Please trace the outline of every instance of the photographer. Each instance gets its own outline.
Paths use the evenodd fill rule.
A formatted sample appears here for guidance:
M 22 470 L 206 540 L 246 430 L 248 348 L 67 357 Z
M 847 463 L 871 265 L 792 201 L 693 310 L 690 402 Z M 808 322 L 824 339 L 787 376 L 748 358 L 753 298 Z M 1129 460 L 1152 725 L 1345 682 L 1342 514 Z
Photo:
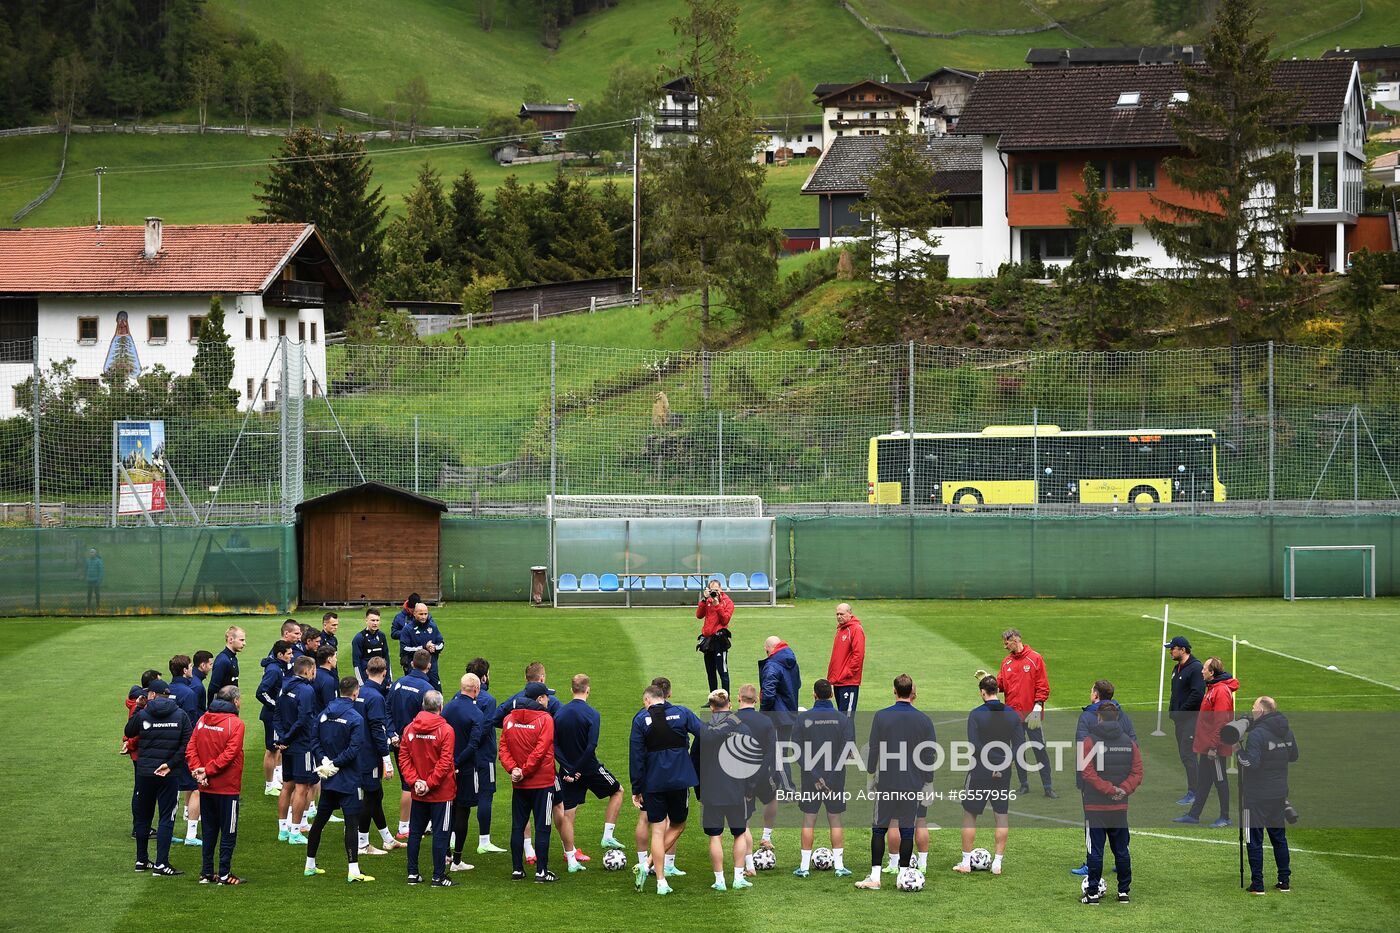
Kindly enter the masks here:
M 1278 877 L 1275 888 L 1282 893 L 1290 890 L 1290 855 L 1284 823 L 1296 821 L 1298 815 L 1287 802 L 1289 765 L 1299 759 L 1296 740 L 1286 717 L 1278 711 L 1274 699 L 1262 695 L 1252 706 L 1252 721 L 1245 738 L 1245 745 L 1238 755 L 1238 763 L 1242 770 L 1245 812 L 1244 823 L 1248 833 L 1246 846 L 1251 874 L 1250 894 L 1265 895 L 1263 879 L 1263 837 L 1266 829 L 1272 846 Z
M 730 687 L 727 657 L 731 642 L 731 634 L 728 628 L 735 608 L 731 599 L 723 590 L 719 580 L 710 580 L 697 605 L 696 618 L 703 620 L 702 629 L 697 639 L 697 648 L 704 656 L 710 692 L 722 688 L 727 692 Z

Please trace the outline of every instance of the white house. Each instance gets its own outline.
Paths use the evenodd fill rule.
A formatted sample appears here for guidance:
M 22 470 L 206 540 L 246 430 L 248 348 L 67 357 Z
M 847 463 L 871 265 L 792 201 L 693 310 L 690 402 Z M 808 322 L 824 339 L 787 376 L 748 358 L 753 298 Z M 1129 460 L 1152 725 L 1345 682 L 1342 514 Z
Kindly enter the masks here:
M 900 125 L 911 133 L 930 133 L 934 120 L 942 120 L 926 109 L 932 98 L 927 81 L 895 83 L 871 80 L 863 80 L 852 83 L 822 83 L 813 88 L 814 101 L 823 112 L 822 124 L 823 128 L 822 149 L 826 150 L 834 139 L 846 136 L 874 136 L 887 135 Z
M 163 225 L 159 218 L 148 218 L 145 226 L 125 226 L 0 230 L 0 418 L 20 414 L 17 386 L 54 363 L 73 358 L 75 378 L 97 382 L 117 359 L 144 372 L 157 364 L 181 376 L 192 370 L 200 328 L 214 295 L 221 298 L 234 359 L 233 387 L 239 394 L 241 406 L 273 407 L 280 391 L 278 366 L 269 367 L 281 336 L 304 346 L 310 371 L 299 391 L 307 397 L 324 389 L 326 379 L 323 307 L 327 301 L 350 301 L 353 289 L 312 224 Z
M 670 144 L 684 144 L 694 140 L 698 122 L 698 97 L 693 88 L 693 82 L 689 76 L 681 76 L 661 86 L 661 98 L 654 110 L 649 140 L 652 147 L 657 148 Z

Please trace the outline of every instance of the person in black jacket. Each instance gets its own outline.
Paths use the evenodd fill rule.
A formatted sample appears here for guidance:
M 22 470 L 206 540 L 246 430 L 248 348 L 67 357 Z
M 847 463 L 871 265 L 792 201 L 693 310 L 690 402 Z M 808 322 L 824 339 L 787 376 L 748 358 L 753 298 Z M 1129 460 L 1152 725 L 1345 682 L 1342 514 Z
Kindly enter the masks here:
M 748 728 L 732 710 L 728 693 L 720 688 L 710 693 L 707 704 L 710 716 L 691 746 L 691 758 L 700 782 L 695 789 L 697 798 L 702 804 L 702 827 L 709 840 L 711 864 L 715 879 L 711 887 L 717 891 L 727 891 L 721 838 L 727 824 L 732 837 L 733 887 L 737 890 L 753 887 L 744 874 L 745 859 L 752 841 L 747 829 L 747 780 L 732 774 L 724 765 L 727 757 L 732 755 L 736 735 L 750 736 Z
M 168 864 L 178 793 L 176 766 L 185 761 L 185 753 L 192 731 L 190 720 L 170 696 L 167 682 L 157 678 L 147 685 L 144 705 L 128 719 L 123 734 L 130 739 L 139 739 L 135 769 L 136 806 L 133 833 L 136 839 L 136 872 L 149 871 L 155 876 L 177 876 L 184 873 Z M 149 828 L 153 816 L 158 816 L 156 861 L 149 860 Z
M 1184 636 L 1175 636 L 1166 645 L 1175 663 L 1172 673 L 1169 712 L 1173 722 L 1179 755 L 1185 772 L 1187 792 L 1176 802 L 1180 806 L 1194 805 L 1197 771 L 1197 757 L 1193 747 L 1197 717 L 1205 694 L 1205 684 L 1202 663 L 1193 656 L 1191 644 Z
M 1244 825 L 1247 831 L 1247 851 L 1251 874 L 1250 894 L 1265 895 L 1263 879 L 1263 837 L 1266 829 L 1272 846 L 1278 877 L 1275 888 L 1281 892 L 1290 891 L 1290 856 L 1285 827 L 1285 811 L 1287 807 L 1289 765 L 1299 758 L 1297 743 L 1288 721 L 1271 697 L 1260 696 L 1252 707 L 1253 723 L 1246 736 L 1246 744 L 1237 759 L 1243 775 Z

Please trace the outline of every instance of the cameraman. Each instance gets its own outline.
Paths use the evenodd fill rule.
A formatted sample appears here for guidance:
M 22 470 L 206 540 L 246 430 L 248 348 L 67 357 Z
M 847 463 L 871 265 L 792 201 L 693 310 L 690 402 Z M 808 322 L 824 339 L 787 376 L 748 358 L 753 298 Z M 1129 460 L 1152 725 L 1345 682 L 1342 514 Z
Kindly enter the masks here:
M 1252 706 L 1252 721 L 1245 738 L 1245 745 L 1238 755 L 1238 763 L 1241 769 L 1245 809 L 1244 822 L 1248 832 L 1246 845 L 1251 873 L 1250 894 L 1265 895 L 1263 879 L 1263 836 L 1266 828 L 1272 846 L 1278 877 L 1275 887 L 1280 892 L 1290 892 L 1290 856 L 1284 821 L 1295 821 L 1297 817 L 1287 801 L 1289 765 L 1298 759 L 1296 739 L 1285 716 L 1278 711 L 1275 701 L 1271 697 L 1260 696 Z
M 722 688 L 727 692 L 730 687 L 727 657 L 731 642 L 731 634 L 728 628 L 735 608 L 731 599 L 723 590 L 720 580 L 710 580 L 700 599 L 696 611 L 696 618 L 703 620 L 702 629 L 697 640 L 697 648 L 704 656 L 710 692 Z

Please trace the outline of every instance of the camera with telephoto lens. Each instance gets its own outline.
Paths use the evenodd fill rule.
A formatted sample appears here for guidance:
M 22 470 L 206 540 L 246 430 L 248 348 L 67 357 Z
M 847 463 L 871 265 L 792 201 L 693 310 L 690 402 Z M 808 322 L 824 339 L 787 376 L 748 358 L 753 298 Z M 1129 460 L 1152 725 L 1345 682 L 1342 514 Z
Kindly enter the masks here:
M 1291 801 L 1285 800 L 1282 812 L 1285 820 L 1291 825 L 1297 823 L 1299 819 L 1299 814 L 1297 810 L 1291 803 Z
M 1222 726 L 1219 733 L 1219 737 L 1222 744 L 1235 745 L 1243 741 L 1249 729 L 1253 726 L 1254 722 L 1252 715 L 1247 715 L 1227 723 Z

